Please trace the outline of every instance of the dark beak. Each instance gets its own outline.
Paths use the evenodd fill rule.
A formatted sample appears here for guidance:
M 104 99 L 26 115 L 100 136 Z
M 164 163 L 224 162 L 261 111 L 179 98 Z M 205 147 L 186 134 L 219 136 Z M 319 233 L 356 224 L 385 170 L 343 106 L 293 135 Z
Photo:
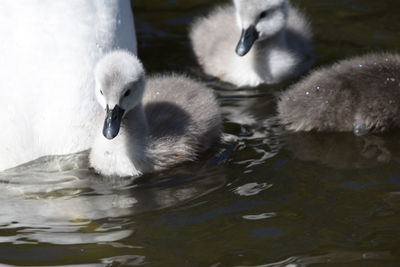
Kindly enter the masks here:
M 109 109 L 108 105 L 107 104 L 106 113 L 107 111 L 106 118 L 104 124 L 103 131 L 103 135 L 108 139 L 112 139 L 118 135 L 120 128 L 122 118 L 125 111 L 120 106 L 116 105 L 113 109 Z
M 245 29 L 242 30 L 241 36 L 236 48 L 236 52 L 239 56 L 243 56 L 247 54 L 253 45 L 255 41 L 259 38 L 259 34 L 254 26 L 250 26 L 249 28 Z

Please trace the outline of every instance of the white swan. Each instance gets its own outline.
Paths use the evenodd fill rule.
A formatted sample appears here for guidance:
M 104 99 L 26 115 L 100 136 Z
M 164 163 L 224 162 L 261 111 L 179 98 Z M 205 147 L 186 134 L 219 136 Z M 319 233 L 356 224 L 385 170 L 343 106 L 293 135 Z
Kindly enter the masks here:
M 2 128 L 0 132 L 0 170 L 8 168 L 44 155 L 73 153 L 90 147 L 93 126 L 91 122 L 97 115 L 99 111 L 93 92 L 94 83 L 93 74 L 94 65 L 104 53 L 115 48 L 124 48 L 136 53 L 136 37 L 130 1 L 126 0 L 117 1 L 99 0 L 86 1 L 76 0 L 42 0 L 38 1 L 26 0 L 1 0 L 0 5 L 0 57 L 2 61 L 0 68 L 0 106 L 2 110 L 0 121 Z
M 240 86 L 256 86 L 263 83 L 269 84 L 276 83 L 299 74 L 308 69 L 313 61 L 312 44 L 312 33 L 308 20 L 304 14 L 290 4 L 289 0 L 233 0 L 234 5 L 224 5 L 217 8 L 205 17 L 201 17 L 194 22 L 190 31 L 190 37 L 195 54 L 199 63 L 207 74 L 217 77 L 224 81 Z
M 95 69 L 96 93 L 99 103 L 107 113 L 102 116 L 103 121 L 98 124 L 98 132 L 90 153 L 90 163 L 98 173 L 108 176 L 137 176 L 143 173 L 164 169 L 181 162 L 196 159 L 198 153 L 210 147 L 220 135 L 221 125 L 221 116 L 218 103 L 212 91 L 200 83 L 181 75 L 167 75 L 152 77 L 146 80 L 143 66 L 135 56 L 125 51 L 114 51 L 101 59 Z

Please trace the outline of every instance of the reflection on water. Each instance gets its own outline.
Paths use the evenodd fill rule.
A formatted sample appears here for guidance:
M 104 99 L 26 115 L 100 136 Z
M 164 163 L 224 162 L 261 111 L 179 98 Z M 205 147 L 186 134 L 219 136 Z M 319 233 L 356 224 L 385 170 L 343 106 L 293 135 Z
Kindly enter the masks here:
M 12 266 L 134 266 L 138 265 L 163 266 L 321 266 L 328 262 L 333 266 L 398 266 L 400 262 L 400 205 L 399 132 L 358 137 L 351 134 L 311 133 L 294 134 L 284 132 L 274 118 L 277 95 L 291 83 L 235 90 L 232 86 L 203 75 L 194 59 L 187 36 L 188 25 L 194 16 L 206 13 L 211 7 L 226 0 L 153 0 L 149 1 L 134 1 L 139 44 L 139 54 L 148 72 L 163 71 L 188 72 L 214 89 L 219 97 L 225 118 L 223 142 L 194 163 L 186 163 L 164 172 L 148 174 L 136 180 L 101 177 L 89 170 L 86 153 L 63 156 L 46 157 L 0 173 L 0 263 Z M 317 66 L 371 50 L 397 51 L 400 44 L 398 9 L 400 2 L 385 0 L 294 0 L 312 19 L 316 37 Z
M 0 198 L 3 204 L 0 208 L 0 229 L 17 230 L 15 235 L 1 238 L 1 242 L 11 242 L 15 244 L 34 243 L 39 242 L 57 244 L 76 244 L 112 241 L 117 241 L 132 234 L 130 230 L 110 231 L 106 230 L 113 225 L 103 226 L 99 225 L 100 229 L 95 233 L 78 233 L 82 229 L 88 227 L 92 221 L 104 218 L 115 218 L 131 214 L 130 210 L 138 200 L 126 193 L 120 185 L 116 186 L 111 183 L 103 182 L 95 182 L 92 174 L 87 169 L 70 169 L 62 167 L 60 172 L 56 169 L 65 162 L 69 165 L 69 160 L 75 160 L 71 155 L 64 159 L 56 158 L 56 166 L 52 166 L 50 157 L 43 158 L 31 163 L 6 172 L 1 174 L 1 185 L 3 193 Z M 45 170 L 41 166 L 50 168 Z
M 360 137 L 356 136 L 352 133 L 294 133 L 282 136 L 283 141 L 285 142 L 286 146 L 296 158 L 305 161 L 312 161 L 322 163 L 328 166 L 340 169 L 362 169 L 379 167 L 391 162 L 400 164 L 400 141 L 398 138 L 398 133 L 391 133 L 384 136 L 369 135 Z
M 384 262 L 387 261 L 393 261 L 395 258 L 390 251 L 375 251 L 355 252 L 339 251 L 335 251 L 323 255 L 313 256 L 305 256 L 291 257 L 283 261 L 267 264 L 252 266 L 251 267 L 299 267 L 308 266 L 316 264 L 341 264 L 355 262 L 365 260 L 379 260 Z M 246 267 L 242 266 L 240 267 Z M 246 266 L 247 267 L 251 266 Z
M 85 244 L 97 244 L 111 241 L 115 247 L 116 242 L 131 236 L 134 231 L 131 226 L 134 222 L 128 217 L 145 212 L 168 208 L 202 196 L 224 185 L 225 179 L 218 169 L 199 167 L 196 174 L 182 168 L 166 172 L 163 176 L 156 174 L 152 178 L 142 177 L 143 182 L 133 182 L 134 178 L 108 178 L 97 175 L 88 169 L 87 158 L 87 152 L 72 155 L 43 157 L 39 159 L 6 171 L 0 174 L 1 201 L 0 212 L 0 231 L 6 231 L 10 235 L 0 237 L 0 243 L 25 244 L 34 244 L 47 243 L 60 245 Z

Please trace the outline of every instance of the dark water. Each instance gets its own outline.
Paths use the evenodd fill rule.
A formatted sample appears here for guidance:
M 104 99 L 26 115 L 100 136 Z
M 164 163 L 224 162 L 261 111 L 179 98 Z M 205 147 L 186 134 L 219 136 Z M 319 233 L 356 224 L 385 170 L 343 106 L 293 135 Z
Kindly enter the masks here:
M 217 90 L 226 117 L 224 142 L 203 157 L 199 162 L 184 164 L 168 171 L 145 176 L 134 182 L 129 179 L 107 179 L 96 175 L 85 169 L 84 154 L 58 158 L 59 165 L 54 166 L 54 158 L 44 158 L 0 175 L 0 263 L 12 265 L 61 265 L 118 266 L 137 265 L 160 266 L 304 266 L 400 266 L 400 131 L 378 136 L 355 137 L 351 134 L 284 134 L 274 121 L 275 94 L 294 81 L 279 85 L 232 91 L 230 86 L 201 75 L 191 52 L 187 36 L 188 25 L 194 16 L 208 11 L 212 6 L 225 1 L 205 0 L 147 0 L 134 2 L 139 44 L 139 54 L 149 72 L 170 71 L 186 72 L 198 77 Z M 315 34 L 317 66 L 335 61 L 345 57 L 378 50 L 395 51 L 400 47 L 400 2 L 387 0 L 303 0 L 295 2 L 311 17 Z

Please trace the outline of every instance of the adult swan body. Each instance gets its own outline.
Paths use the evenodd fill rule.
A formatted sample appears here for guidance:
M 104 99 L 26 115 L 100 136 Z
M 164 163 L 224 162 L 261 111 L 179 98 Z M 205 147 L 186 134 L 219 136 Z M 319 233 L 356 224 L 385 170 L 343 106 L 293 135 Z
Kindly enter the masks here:
M 117 48 L 124 48 L 136 54 L 136 42 L 134 22 L 129 0 L 116 1 L 102 0 L 81 1 L 77 0 L 24 0 L 20 1 L 2 0 L 0 4 L 0 57 L 2 61 L 0 68 L 0 105 L 2 112 L 0 119 L 0 170 L 8 168 L 44 155 L 50 155 L 71 153 L 86 149 L 90 146 L 96 119 L 101 111 L 95 101 L 93 71 L 95 64 L 104 53 Z

